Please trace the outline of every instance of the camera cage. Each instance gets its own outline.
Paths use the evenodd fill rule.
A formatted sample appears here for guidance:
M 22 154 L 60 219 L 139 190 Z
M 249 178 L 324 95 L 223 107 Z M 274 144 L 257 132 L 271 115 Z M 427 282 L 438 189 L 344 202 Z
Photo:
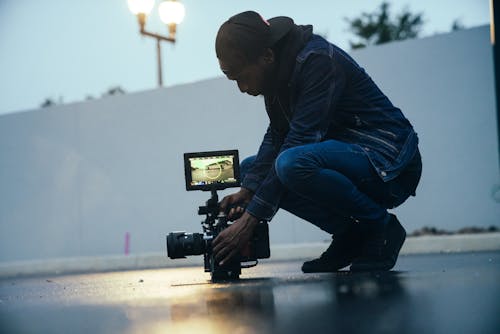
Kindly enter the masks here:
M 227 188 L 238 187 L 241 185 L 240 172 L 239 157 L 238 150 L 221 150 L 219 151 L 208 151 L 202 152 L 184 153 L 184 164 L 186 188 L 187 191 L 199 190 L 206 191 L 213 191 L 222 190 Z M 211 166 L 214 166 L 214 169 L 219 171 L 219 177 L 224 169 L 224 165 L 229 165 L 233 173 L 232 177 L 227 179 L 220 179 L 207 177 L 207 179 L 203 180 L 196 184 L 193 179 L 193 170 L 192 160 L 202 160 L 206 159 L 208 160 L 211 158 L 215 160 L 219 159 L 221 160 L 205 166 L 206 170 L 211 170 Z
M 240 176 L 240 170 L 238 150 L 224 150 L 222 151 L 213 151 L 189 153 L 184 153 L 184 158 L 186 190 L 199 190 L 211 192 L 211 198 L 206 201 L 206 205 L 198 207 L 198 215 L 205 215 L 205 220 L 201 222 L 203 234 L 196 233 L 190 234 L 183 232 L 173 232 L 168 234 L 166 239 L 168 256 L 172 259 L 184 258 L 188 255 L 204 255 L 204 272 L 210 272 L 212 282 L 240 279 L 241 269 L 253 267 L 258 264 L 258 259 L 270 258 L 268 224 L 264 221 L 260 222 L 255 229 L 252 239 L 245 254 L 241 253 L 238 257 L 221 266 L 215 261 L 211 246 L 211 240 L 217 236 L 220 232 L 229 226 L 226 215 L 220 212 L 217 191 L 233 187 L 239 187 L 241 183 Z

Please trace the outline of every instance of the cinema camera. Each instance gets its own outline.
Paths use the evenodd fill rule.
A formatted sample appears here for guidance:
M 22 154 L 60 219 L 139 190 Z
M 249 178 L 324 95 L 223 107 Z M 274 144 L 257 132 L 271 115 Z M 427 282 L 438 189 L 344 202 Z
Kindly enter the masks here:
M 248 268 L 257 265 L 259 259 L 270 258 L 268 224 L 264 221 L 259 222 L 250 241 L 235 258 L 221 266 L 215 261 L 212 250 L 212 240 L 216 238 L 219 233 L 232 224 L 227 218 L 228 209 L 225 213 L 220 213 L 217 190 L 240 186 L 240 178 L 238 150 L 227 150 L 225 151 L 218 151 L 191 153 L 185 153 L 184 158 L 186 190 L 199 190 L 211 192 L 211 197 L 204 206 L 199 207 L 198 214 L 206 216 L 205 220 L 201 222 L 203 233 L 172 232 L 167 235 L 167 254 L 172 259 L 184 258 L 189 255 L 204 255 L 204 272 L 210 272 L 212 281 L 238 280 L 242 268 Z

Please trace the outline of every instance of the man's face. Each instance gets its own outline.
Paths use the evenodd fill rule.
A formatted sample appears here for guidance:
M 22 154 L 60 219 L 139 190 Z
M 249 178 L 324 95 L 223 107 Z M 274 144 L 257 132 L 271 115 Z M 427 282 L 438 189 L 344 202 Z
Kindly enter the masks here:
M 270 92 L 272 85 L 272 74 L 274 67 L 274 58 L 270 61 L 268 57 L 264 56 L 259 57 L 255 62 L 248 62 L 245 57 L 235 55 L 229 59 L 219 59 L 219 64 L 221 69 L 228 79 L 236 81 L 239 88 L 242 93 L 246 93 L 253 96 L 263 95 Z

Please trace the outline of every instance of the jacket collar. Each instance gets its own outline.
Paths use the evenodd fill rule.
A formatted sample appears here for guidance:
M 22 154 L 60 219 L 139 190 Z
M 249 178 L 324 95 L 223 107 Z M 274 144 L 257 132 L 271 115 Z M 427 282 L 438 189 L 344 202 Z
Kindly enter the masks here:
M 277 62 L 277 67 L 274 85 L 274 94 L 279 94 L 288 87 L 288 83 L 296 63 L 296 58 L 299 53 L 305 46 L 311 37 L 312 35 L 313 27 L 310 25 L 303 26 L 299 25 L 294 25 L 290 32 L 285 36 L 283 40 L 279 42 L 275 50 Z

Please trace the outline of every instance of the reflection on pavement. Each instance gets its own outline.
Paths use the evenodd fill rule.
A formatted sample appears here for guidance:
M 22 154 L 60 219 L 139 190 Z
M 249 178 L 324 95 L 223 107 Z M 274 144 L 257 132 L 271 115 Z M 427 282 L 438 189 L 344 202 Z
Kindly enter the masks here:
M 220 285 L 188 297 L 171 300 L 170 312 L 171 318 L 165 329 L 177 333 L 192 333 L 202 327 L 205 333 L 233 332 L 238 333 L 301 333 L 316 330 L 323 331 L 327 329 L 361 333 L 372 329 L 406 331 L 410 322 L 406 319 L 411 316 L 411 305 L 409 296 L 405 293 L 401 275 L 396 272 L 366 274 L 342 272 L 336 274 L 316 275 L 312 277 L 303 276 L 299 279 L 282 278 L 246 280 L 227 286 Z M 358 321 L 360 313 L 369 318 L 370 322 Z
M 343 272 L 319 274 L 302 274 L 299 270 L 301 262 L 265 263 L 246 272 L 239 282 L 212 284 L 199 267 L 136 271 L 0 280 L 0 333 L 200 333 L 207 334 L 234 333 L 238 334 L 269 333 L 399 333 L 498 333 L 500 302 L 500 252 L 471 254 L 439 254 L 401 257 L 399 266 L 405 270 L 379 273 L 357 273 Z

